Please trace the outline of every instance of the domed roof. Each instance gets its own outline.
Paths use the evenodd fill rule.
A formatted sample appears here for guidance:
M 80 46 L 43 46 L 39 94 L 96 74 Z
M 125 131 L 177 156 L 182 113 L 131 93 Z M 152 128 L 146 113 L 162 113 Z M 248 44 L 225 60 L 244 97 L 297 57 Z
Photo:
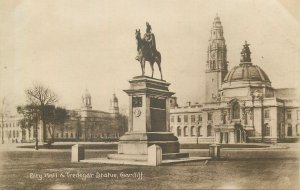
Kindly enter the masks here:
M 248 45 L 246 41 L 243 49 L 241 53 L 241 63 L 237 66 L 236 66 L 225 76 L 224 80 L 225 84 L 226 82 L 241 81 L 250 81 L 271 82 L 269 78 L 265 72 L 258 66 L 252 64 L 250 54 L 251 56 L 251 53 L 249 47 L 249 43 Z
M 226 76 L 225 75 L 224 82 L 241 81 L 257 81 L 270 82 L 270 80 L 266 73 L 259 67 L 255 65 L 249 64 L 240 64 L 239 66 L 235 66 Z

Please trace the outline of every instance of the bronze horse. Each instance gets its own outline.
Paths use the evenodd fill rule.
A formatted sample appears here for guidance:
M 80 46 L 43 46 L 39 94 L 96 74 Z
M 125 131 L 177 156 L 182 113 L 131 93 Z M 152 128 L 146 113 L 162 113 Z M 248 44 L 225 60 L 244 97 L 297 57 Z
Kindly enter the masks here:
M 163 80 L 161 68 L 161 55 L 159 51 L 152 52 L 150 47 L 148 43 L 143 39 L 142 40 L 140 30 L 136 30 L 135 35 L 137 42 L 138 58 L 139 58 L 138 60 L 140 63 L 142 71 L 142 76 L 146 75 L 145 74 L 145 63 L 147 60 L 150 64 L 152 71 L 152 77 L 153 79 L 154 69 L 154 63 L 156 62 L 158 66 L 160 72 L 161 78 L 161 80 Z

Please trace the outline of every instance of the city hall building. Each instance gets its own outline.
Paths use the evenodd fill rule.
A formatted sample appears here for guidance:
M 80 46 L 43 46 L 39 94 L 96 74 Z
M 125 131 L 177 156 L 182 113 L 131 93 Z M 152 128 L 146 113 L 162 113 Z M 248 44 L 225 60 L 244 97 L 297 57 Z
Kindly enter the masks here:
M 246 41 L 242 48 L 240 63 L 237 64 L 228 72 L 227 50 L 225 40 L 223 34 L 223 28 L 219 17 L 217 16 L 214 20 L 207 52 L 207 58 L 205 74 L 205 102 L 202 104 L 188 102 L 185 106 L 178 106 L 176 96 L 170 99 L 171 108 L 170 113 L 170 130 L 178 137 L 180 142 L 185 143 L 199 143 L 203 142 L 208 143 L 214 142 L 219 143 L 237 143 L 295 141 L 299 139 L 300 135 L 300 110 L 299 91 L 290 88 L 282 89 L 276 89 L 271 85 L 271 81 L 267 74 L 258 66 L 251 62 L 251 51 Z

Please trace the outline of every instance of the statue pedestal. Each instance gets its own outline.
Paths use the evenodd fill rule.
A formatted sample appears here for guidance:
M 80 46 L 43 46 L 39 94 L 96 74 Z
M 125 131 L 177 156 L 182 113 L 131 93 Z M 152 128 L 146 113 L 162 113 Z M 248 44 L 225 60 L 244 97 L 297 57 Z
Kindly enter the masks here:
M 169 124 L 169 99 L 174 93 L 169 91 L 167 87 L 171 84 L 164 81 L 144 76 L 138 76 L 129 81 L 130 85 L 130 89 L 124 91 L 129 95 L 129 131 L 120 138 L 118 146 L 118 154 L 108 155 L 109 158 L 129 158 L 133 157 L 137 160 L 144 160 L 148 153 L 148 147 L 155 144 L 160 146 L 162 150 L 163 158 L 174 157 L 188 157 L 188 154 L 179 153 L 179 144 L 178 139 L 172 132 L 168 132 Z
M 130 85 L 130 89 L 124 91 L 129 95 L 129 128 L 128 132 L 120 138 L 118 146 L 118 154 L 108 154 L 106 158 L 97 158 L 82 160 L 79 162 L 94 163 L 123 164 L 134 165 L 149 165 L 153 166 L 184 162 L 199 161 L 203 161 L 211 159 L 210 157 L 189 157 L 189 153 L 180 153 L 179 150 L 180 146 L 177 138 L 173 133 L 168 132 L 169 124 L 169 98 L 175 93 L 169 92 L 168 87 L 170 84 L 164 81 L 144 76 L 138 76 L 129 81 Z

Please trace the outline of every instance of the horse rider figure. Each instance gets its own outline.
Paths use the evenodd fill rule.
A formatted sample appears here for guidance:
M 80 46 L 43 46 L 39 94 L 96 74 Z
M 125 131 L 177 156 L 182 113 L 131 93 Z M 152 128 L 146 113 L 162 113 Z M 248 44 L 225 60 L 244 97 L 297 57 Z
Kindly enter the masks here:
M 151 26 L 147 21 L 146 24 L 146 33 L 144 35 L 143 40 L 147 45 L 149 49 L 148 50 L 150 54 L 151 57 L 154 57 L 157 51 L 156 48 L 155 36 L 152 32 L 152 30 Z M 140 60 L 139 53 L 136 57 L 136 60 Z
M 152 57 L 153 56 L 154 56 L 157 50 L 156 49 L 155 35 L 152 33 L 152 29 L 150 24 L 147 21 L 146 23 L 146 27 L 147 25 L 146 32 L 144 35 L 144 38 L 143 38 L 146 43 L 148 43 L 150 52 Z

